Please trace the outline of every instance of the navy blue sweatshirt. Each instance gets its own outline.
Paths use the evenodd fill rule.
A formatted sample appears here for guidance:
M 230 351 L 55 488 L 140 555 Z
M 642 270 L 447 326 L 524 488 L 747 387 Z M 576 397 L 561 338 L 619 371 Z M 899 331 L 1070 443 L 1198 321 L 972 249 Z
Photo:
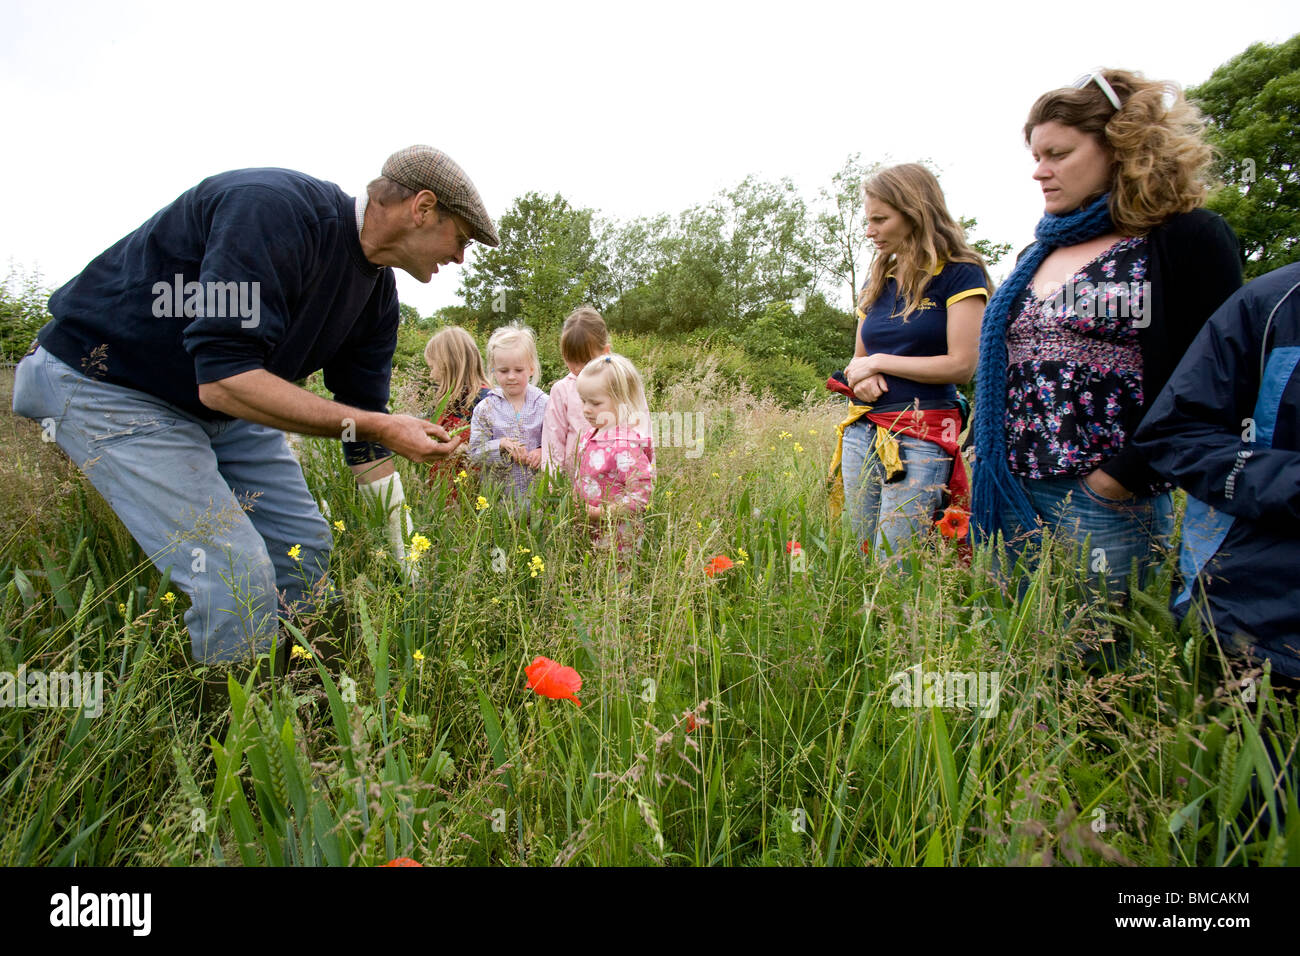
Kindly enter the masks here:
M 207 421 L 230 418 L 201 404 L 197 386 L 260 368 L 292 382 L 324 368 L 324 383 L 338 401 L 368 411 L 386 411 L 399 316 L 395 283 L 391 270 L 368 263 L 360 246 L 353 199 L 335 185 L 290 170 L 266 168 L 230 171 L 205 179 L 92 261 L 78 276 L 57 290 L 49 301 L 53 319 L 38 333 L 41 346 L 72 367 L 90 376 L 157 396 Z
M 1181 617 L 1193 608 L 1193 599 L 1203 595 L 1220 640 L 1261 659 L 1272 659 L 1276 672 L 1300 680 L 1300 416 L 1300 262 L 1258 277 L 1232 296 L 1208 320 L 1153 403 L 1133 442 L 1153 469 L 1187 489 L 1188 499 L 1180 558 L 1181 585 L 1172 598 L 1173 611 Z

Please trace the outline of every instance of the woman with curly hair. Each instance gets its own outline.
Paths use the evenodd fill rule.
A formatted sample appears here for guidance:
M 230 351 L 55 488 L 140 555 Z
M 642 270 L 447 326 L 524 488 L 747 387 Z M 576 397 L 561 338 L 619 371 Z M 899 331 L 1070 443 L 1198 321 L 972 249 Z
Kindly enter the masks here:
M 972 520 L 977 539 L 1027 540 L 1041 527 L 1087 548 L 1083 570 L 1092 588 L 1120 589 L 1135 560 L 1145 570 L 1173 530 L 1170 486 L 1151 470 L 1131 439 L 1143 415 L 1210 314 L 1242 283 L 1237 238 L 1221 217 L 1202 208 L 1211 153 L 1203 138 L 1203 120 L 1176 87 L 1128 71 L 1102 70 L 1038 98 L 1023 129 L 1046 206 L 1032 243 L 989 303 L 981 333 L 975 416 L 976 456 Z

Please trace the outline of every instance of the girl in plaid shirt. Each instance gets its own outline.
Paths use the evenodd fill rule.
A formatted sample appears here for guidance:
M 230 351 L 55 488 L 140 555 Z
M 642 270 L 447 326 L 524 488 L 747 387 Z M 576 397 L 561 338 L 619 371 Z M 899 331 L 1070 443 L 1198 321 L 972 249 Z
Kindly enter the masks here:
M 473 411 L 470 436 L 470 459 L 485 468 L 485 476 L 503 482 L 517 503 L 524 501 L 541 462 L 542 429 L 548 398 L 535 384 L 539 374 L 539 363 L 534 334 L 527 327 L 514 323 L 496 330 L 487 344 L 489 371 L 495 386 Z

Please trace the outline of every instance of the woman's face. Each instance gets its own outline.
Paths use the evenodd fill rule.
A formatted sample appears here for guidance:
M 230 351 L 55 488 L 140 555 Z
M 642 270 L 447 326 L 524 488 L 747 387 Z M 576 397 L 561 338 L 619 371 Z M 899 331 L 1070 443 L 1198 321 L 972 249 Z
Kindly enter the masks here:
M 909 222 L 895 207 L 868 194 L 865 206 L 867 225 L 867 235 L 879 253 L 886 255 L 897 252 L 903 240 L 909 236 L 912 230 Z
M 1045 212 L 1060 215 L 1075 211 L 1110 188 L 1114 163 L 1109 150 L 1101 145 L 1095 137 L 1076 128 L 1052 120 L 1033 127 L 1030 138 L 1031 153 L 1036 164 L 1033 178 L 1040 183 L 1044 196 Z

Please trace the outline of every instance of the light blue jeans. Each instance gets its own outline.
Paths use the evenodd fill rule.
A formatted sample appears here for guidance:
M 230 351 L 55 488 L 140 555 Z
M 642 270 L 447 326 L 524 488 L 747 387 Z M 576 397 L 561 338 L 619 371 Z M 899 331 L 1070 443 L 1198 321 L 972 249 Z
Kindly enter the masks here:
M 1120 501 L 1110 500 L 1097 495 L 1082 478 L 1063 477 L 1046 479 L 1017 478 L 1044 527 L 1050 530 L 1055 539 L 1073 547 L 1080 577 L 1092 592 L 1103 588 L 1111 595 L 1123 594 L 1136 561 L 1139 585 L 1168 549 L 1173 527 L 1172 497 L 1168 492 L 1151 496 Z M 1004 527 L 1020 527 L 1008 508 L 1003 515 Z M 1024 530 L 1020 530 L 1008 536 L 1008 542 Z M 1012 552 L 1020 550 L 1011 543 Z
M 841 466 L 847 512 L 860 549 L 865 551 L 868 541 L 873 552 L 878 552 L 887 540 L 891 553 L 903 548 L 910 537 L 932 526 L 934 512 L 940 507 L 952 467 L 952 458 L 933 443 L 905 435 L 896 435 L 906 475 L 898 481 L 885 484 L 883 467 L 874 451 L 875 425 L 863 417 L 846 428 L 843 437 Z
M 149 394 L 88 378 L 41 348 L 21 361 L 15 372 L 13 411 L 42 423 L 115 512 L 160 572 L 171 569 L 171 579 L 192 601 L 185 616 L 195 660 L 206 663 L 250 658 L 269 649 L 281 616 L 309 609 L 330 585 L 326 574 L 332 542 L 330 529 L 311 497 L 300 467 L 279 430 L 242 420 L 207 422 Z M 297 559 L 288 552 L 298 544 Z

